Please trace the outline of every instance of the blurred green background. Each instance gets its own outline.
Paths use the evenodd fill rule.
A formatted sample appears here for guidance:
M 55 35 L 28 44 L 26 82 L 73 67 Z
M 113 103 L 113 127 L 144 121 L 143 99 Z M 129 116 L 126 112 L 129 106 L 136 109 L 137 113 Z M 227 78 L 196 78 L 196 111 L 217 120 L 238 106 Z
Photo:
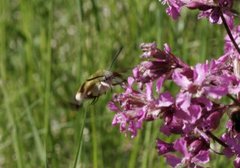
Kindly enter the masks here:
M 164 159 L 158 156 L 155 146 L 156 138 L 162 136 L 159 131 L 160 121 L 145 123 L 135 140 L 125 136 L 119 132 L 119 128 L 111 125 L 114 114 L 107 109 L 107 103 L 111 98 L 112 92 L 100 97 L 95 106 L 86 101 L 84 107 L 78 110 L 72 109 L 69 105 L 80 85 L 89 75 L 99 69 L 109 68 L 114 54 L 121 46 L 125 47 L 114 66 L 114 70 L 121 71 L 132 68 L 140 62 L 139 56 L 141 52 L 139 48 L 140 43 L 156 41 L 161 49 L 164 43 L 168 43 L 171 47 L 173 52 L 185 61 L 192 65 L 198 62 L 203 62 L 208 58 L 215 58 L 223 53 L 223 36 L 224 30 L 222 26 L 212 25 L 206 20 L 197 20 L 197 11 L 183 11 L 181 19 L 176 22 L 166 15 L 164 6 L 157 0 L 128 0 L 118 1 L 110 0 L 106 1 L 62 0 L 55 1 L 51 0 L 1 0 L 0 5 L 0 97 L 0 167 L 18 167 L 22 168 L 43 167 L 63 168 L 68 167 L 109 167 L 158 167 L 166 165 Z M 218 155 L 210 165 L 222 167 L 228 161 Z M 121 88 L 117 88 L 114 92 L 120 92 Z M 84 125 L 84 116 L 86 112 L 86 119 Z M 169 89 L 174 89 L 169 85 Z

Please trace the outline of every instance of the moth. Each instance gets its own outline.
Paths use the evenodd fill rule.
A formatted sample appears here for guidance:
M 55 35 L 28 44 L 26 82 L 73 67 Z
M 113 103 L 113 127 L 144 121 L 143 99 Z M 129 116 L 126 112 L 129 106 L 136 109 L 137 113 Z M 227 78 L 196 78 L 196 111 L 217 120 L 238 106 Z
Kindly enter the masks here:
M 79 105 L 83 105 L 81 104 L 85 101 L 83 100 L 92 100 L 92 103 L 95 103 L 100 96 L 104 94 L 108 91 L 112 89 L 114 86 L 119 85 L 120 85 L 126 81 L 120 73 L 109 70 L 98 70 L 85 81 L 80 87 L 75 96 L 75 99 Z M 109 69 L 111 69 L 111 68 L 113 64 L 116 60 L 122 49 L 122 46 L 116 54 L 113 60 Z

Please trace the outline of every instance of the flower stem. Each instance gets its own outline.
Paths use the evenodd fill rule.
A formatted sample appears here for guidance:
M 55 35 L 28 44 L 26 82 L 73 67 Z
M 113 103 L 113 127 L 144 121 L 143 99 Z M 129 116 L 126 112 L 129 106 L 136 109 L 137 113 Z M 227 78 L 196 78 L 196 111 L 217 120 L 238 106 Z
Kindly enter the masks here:
M 226 30 L 228 35 L 232 42 L 234 46 L 240 55 L 240 49 L 237 44 L 233 37 L 233 36 L 229 27 L 227 23 L 225 18 L 224 17 L 222 10 L 220 15 L 223 22 L 223 24 Z
M 211 133 L 213 132 L 207 131 L 206 130 L 206 134 L 210 137 L 221 145 L 225 147 L 227 147 L 229 146 L 220 139 L 213 134 Z

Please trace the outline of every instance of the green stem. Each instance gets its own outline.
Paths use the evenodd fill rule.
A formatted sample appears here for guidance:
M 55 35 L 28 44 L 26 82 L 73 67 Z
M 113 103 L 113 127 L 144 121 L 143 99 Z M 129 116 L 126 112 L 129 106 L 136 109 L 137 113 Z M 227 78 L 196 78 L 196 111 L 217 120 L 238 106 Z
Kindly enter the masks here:
M 91 122 L 92 132 L 92 136 L 93 152 L 93 167 L 96 168 L 98 167 L 98 145 L 97 143 L 98 141 L 96 128 L 95 113 L 94 106 L 92 106 L 91 111 Z
M 81 117 L 82 119 L 82 124 L 80 128 L 79 134 L 77 140 L 78 145 L 77 150 L 75 157 L 74 163 L 73 164 L 73 168 L 76 168 L 77 166 L 78 160 L 81 158 L 80 153 L 81 155 L 82 144 L 83 132 L 85 124 L 86 118 L 86 110 L 84 109 Z M 78 120 L 77 122 L 79 122 Z
M 51 164 L 48 159 L 48 158 L 52 158 L 52 156 L 48 156 L 48 152 L 49 148 L 53 148 L 51 145 L 52 137 L 50 134 L 50 119 L 49 115 L 50 111 L 50 104 L 51 98 L 50 100 L 51 92 L 51 65 L 52 60 L 51 43 L 53 28 L 53 4 L 53 0 L 49 2 L 49 8 L 48 13 L 49 11 L 47 26 L 47 30 L 43 32 L 46 37 L 46 41 L 45 42 L 46 44 L 45 51 L 42 52 L 44 60 L 43 63 L 44 63 L 43 68 L 44 69 L 43 71 L 45 75 L 44 102 L 45 119 L 44 119 L 45 139 L 45 145 L 46 157 L 45 155 L 46 161 L 46 166 L 47 168 L 49 164 Z
M 221 15 L 220 15 L 223 22 L 223 24 L 226 30 L 228 35 L 234 46 L 240 55 L 240 49 L 234 38 L 228 25 L 224 17 L 223 12 L 221 12 Z

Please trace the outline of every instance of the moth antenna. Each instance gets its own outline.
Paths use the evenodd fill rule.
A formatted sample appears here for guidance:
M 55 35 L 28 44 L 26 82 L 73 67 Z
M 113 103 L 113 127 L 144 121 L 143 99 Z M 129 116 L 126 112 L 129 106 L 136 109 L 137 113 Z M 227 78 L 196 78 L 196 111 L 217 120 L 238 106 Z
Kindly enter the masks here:
M 122 45 L 115 55 L 109 69 L 110 71 L 115 62 L 117 58 L 121 52 L 123 48 L 123 47 Z

